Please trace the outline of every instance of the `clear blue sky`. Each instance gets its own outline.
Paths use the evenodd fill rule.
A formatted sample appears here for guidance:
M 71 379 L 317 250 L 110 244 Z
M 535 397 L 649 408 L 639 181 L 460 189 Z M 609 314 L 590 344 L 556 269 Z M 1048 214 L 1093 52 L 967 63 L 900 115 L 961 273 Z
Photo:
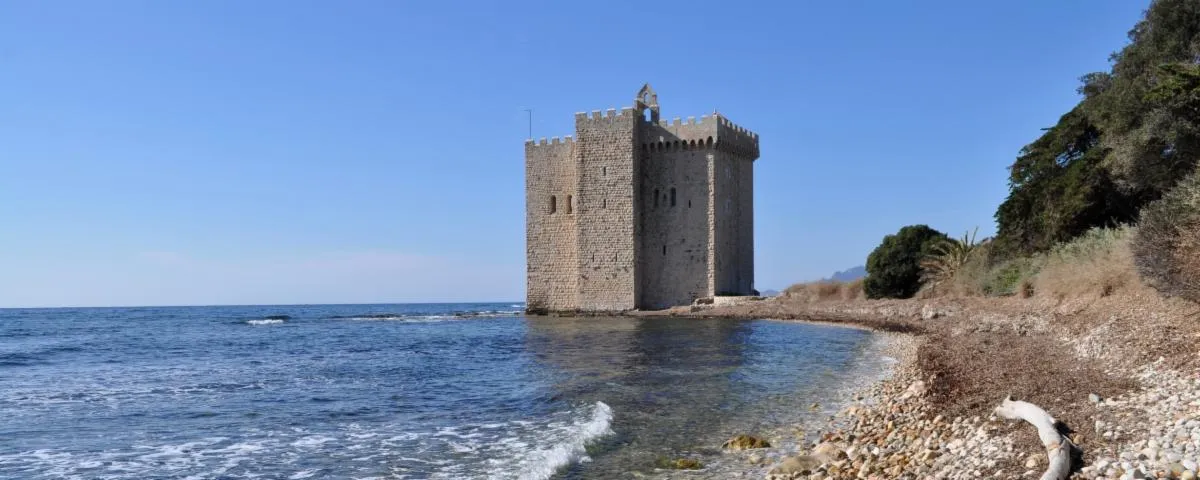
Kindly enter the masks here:
M 1006 168 L 1019 150 L 1076 103 L 1079 75 L 1108 68 L 1108 54 L 1120 48 L 1148 2 L 1121 0 L 975 2 L 941 1 L 616 2 L 184 1 L 8 1 L 0 3 L 0 306 L 140 305 L 523 300 L 524 288 L 523 108 L 532 108 L 534 137 L 572 134 L 574 111 L 625 107 L 644 81 L 657 88 L 665 118 L 720 112 L 761 135 L 761 157 L 755 165 L 756 287 L 777 288 L 860 264 L 882 236 L 906 224 L 924 223 L 953 234 L 978 226 L 982 235 L 994 233 L 993 211 L 1006 194 Z

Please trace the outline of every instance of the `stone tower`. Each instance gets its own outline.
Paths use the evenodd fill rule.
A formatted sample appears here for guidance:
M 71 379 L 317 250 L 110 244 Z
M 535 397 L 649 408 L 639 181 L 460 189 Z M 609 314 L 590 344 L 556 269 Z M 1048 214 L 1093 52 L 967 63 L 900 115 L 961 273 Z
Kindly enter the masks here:
M 527 309 L 534 313 L 587 311 L 598 312 L 665 308 L 719 295 L 745 295 L 753 293 L 753 163 L 759 154 L 759 136 L 717 114 L 668 122 L 661 119 L 657 94 L 646 84 L 638 93 L 631 108 L 575 114 L 576 136 L 526 142 L 527 280 Z

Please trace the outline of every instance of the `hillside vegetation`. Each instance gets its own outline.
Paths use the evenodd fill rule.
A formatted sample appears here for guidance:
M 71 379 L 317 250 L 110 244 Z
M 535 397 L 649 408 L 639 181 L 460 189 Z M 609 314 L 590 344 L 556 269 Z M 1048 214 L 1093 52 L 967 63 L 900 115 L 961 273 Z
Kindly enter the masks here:
M 1019 152 L 1009 169 L 1009 195 L 995 210 L 996 237 L 976 242 L 972 235 L 954 239 L 923 225 L 905 226 L 887 237 L 868 258 L 863 292 L 867 298 L 906 298 L 914 296 L 1004 296 L 1065 298 L 1082 295 L 1108 296 L 1122 289 L 1151 287 L 1162 294 L 1200 302 L 1200 174 L 1195 172 L 1200 155 L 1200 2 L 1193 0 L 1155 0 L 1128 34 L 1129 44 L 1111 56 L 1111 70 L 1083 74 L 1080 87 L 1081 101 Z M 856 298 L 859 285 L 824 282 L 823 287 L 792 286 L 785 294 L 816 301 L 833 298 Z

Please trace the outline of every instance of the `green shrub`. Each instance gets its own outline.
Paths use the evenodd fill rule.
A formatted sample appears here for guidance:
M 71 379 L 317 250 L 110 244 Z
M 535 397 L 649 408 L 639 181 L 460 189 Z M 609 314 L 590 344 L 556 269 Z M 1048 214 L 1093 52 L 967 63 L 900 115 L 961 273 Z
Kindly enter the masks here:
M 1032 296 L 1032 279 L 1040 269 L 1040 258 L 1019 257 L 1001 263 L 993 267 L 985 276 L 982 286 L 983 294 L 991 296 L 1005 296 L 1017 294 L 1024 297 Z
M 866 266 L 868 274 L 864 281 L 864 290 L 868 298 L 910 298 L 921 288 L 921 261 L 935 252 L 936 246 L 950 239 L 946 235 L 925 225 L 912 225 L 901 228 L 896 234 L 885 236 L 881 244 L 869 255 Z
M 1165 295 L 1181 297 L 1193 301 L 1200 302 L 1200 175 L 1194 173 L 1188 176 L 1159 200 L 1152 203 L 1142 210 L 1139 225 L 1131 243 L 1134 264 L 1139 274 L 1148 285 Z

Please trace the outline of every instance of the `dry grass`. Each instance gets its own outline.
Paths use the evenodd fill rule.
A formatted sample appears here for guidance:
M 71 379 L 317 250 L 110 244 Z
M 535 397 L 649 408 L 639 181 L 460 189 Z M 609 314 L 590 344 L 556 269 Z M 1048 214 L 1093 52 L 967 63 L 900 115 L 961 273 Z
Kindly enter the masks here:
M 999 400 L 1010 394 L 1030 401 L 1057 412 L 1072 412 L 1086 402 L 1088 393 L 1097 393 L 1106 398 L 1128 391 L 1136 385 L 1129 379 L 1108 374 L 1100 366 L 1080 360 L 1054 339 L 1043 335 L 1023 335 L 1013 332 L 967 332 L 956 334 L 947 329 L 928 336 L 918 353 L 921 368 L 936 380 L 930 384 L 932 398 L 947 415 L 986 416 Z M 1077 426 L 1083 426 L 1083 422 L 1070 422 Z
M 1086 399 L 1091 392 L 1106 398 L 1116 396 L 1136 388 L 1136 383 L 1130 378 L 1109 373 L 1099 366 L 1076 358 L 1070 350 L 1048 335 L 1023 335 L 1013 332 L 965 332 L 956 335 L 946 328 L 926 337 L 918 352 L 918 365 L 932 380 L 929 384 L 930 399 L 938 411 L 946 416 L 987 417 L 1002 398 L 1008 395 L 1035 403 L 1053 414 L 1058 420 L 1075 432 L 1073 440 L 1084 448 L 1085 453 L 1098 451 L 1106 441 L 1092 434 L 1096 411 Z M 1034 430 L 1017 423 L 1005 423 L 1000 428 L 1012 437 L 1021 451 L 1038 451 L 1041 444 Z M 1020 468 L 1016 462 L 1008 461 L 1004 467 Z
M 862 278 L 851 282 L 828 281 L 811 282 L 794 284 L 786 289 L 782 295 L 790 301 L 805 303 L 813 303 L 825 301 L 844 301 L 861 300 L 865 298 Z
M 1031 280 L 1032 293 L 1038 296 L 1061 300 L 1085 297 L 1091 298 L 1105 297 L 1125 288 L 1140 286 L 1130 247 L 1133 230 L 1127 227 L 1118 229 L 1094 229 L 1072 241 L 1058 246 L 1044 256 L 1040 270 Z
M 1042 297 L 1060 301 L 1068 299 L 1106 297 L 1122 289 L 1141 288 L 1130 244 L 1135 231 L 1130 226 L 1116 229 L 1094 229 L 1074 240 L 1057 246 L 1049 253 L 1028 257 L 1014 258 L 995 265 L 988 265 L 990 243 L 986 241 L 973 250 L 955 270 L 953 276 L 934 286 L 924 298 L 950 297 L 954 298 L 983 296 L 998 297 L 1014 296 L 1020 298 Z

